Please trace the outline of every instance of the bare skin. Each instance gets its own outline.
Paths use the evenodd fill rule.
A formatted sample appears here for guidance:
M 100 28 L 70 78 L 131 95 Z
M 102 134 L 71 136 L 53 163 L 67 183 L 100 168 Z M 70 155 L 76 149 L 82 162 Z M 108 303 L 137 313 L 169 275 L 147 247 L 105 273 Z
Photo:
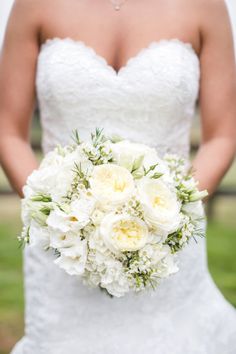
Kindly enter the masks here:
M 229 167 L 234 157 L 236 148 L 236 70 L 231 29 L 227 10 L 223 0 L 148 0 L 128 0 L 119 12 L 114 11 L 109 0 L 16 0 L 9 20 L 0 63 L 0 161 L 13 187 L 20 196 L 27 177 L 37 166 L 37 161 L 29 143 L 30 123 L 35 104 L 35 74 L 40 44 L 48 38 L 58 37 L 63 38 L 67 37 L 83 41 L 105 59 L 117 71 L 126 64 L 129 58 L 134 56 L 151 42 L 163 39 L 178 38 L 183 41 L 191 43 L 200 59 L 201 67 L 201 77 L 199 97 L 202 123 L 202 139 L 201 146 L 194 161 L 195 175 L 201 189 L 207 189 L 212 194 Z

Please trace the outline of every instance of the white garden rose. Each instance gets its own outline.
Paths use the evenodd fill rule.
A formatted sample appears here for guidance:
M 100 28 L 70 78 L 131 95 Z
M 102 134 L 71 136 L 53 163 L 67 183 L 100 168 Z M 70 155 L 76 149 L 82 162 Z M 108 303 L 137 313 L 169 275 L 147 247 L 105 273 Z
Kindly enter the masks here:
M 155 149 L 149 147 L 143 144 L 133 143 L 127 140 L 123 140 L 119 142 L 111 145 L 112 154 L 114 159 L 118 165 L 123 166 L 130 171 L 135 167 L 135 162 L 141 161 L 143 165 L 149 166 L 158 162 L 159 160 Z
M 40 165 L 40 167 L 38 170 L 34 170 L 32 174 L 27 178 L 27 185 L 23 189 L 24 196 L 28 198 L 32 195 L 39 194 L 49 195 L 52 197 L 53 201 L 60 202 L 62 197 L 66 196 L 71 187 L 73 180 L 74 176 L 75 162 L 79 161 L 80 168 L 88 173 L 92 170 L 93 166 L 91 162 L 85 156 L 79 147 L 73 151 L 69 152 L 63 156 L 59 154 L 54 151 L 49 152 L 44 158 Z
M 138 179 L 144 175 L 144 167 L 147 171 L 151 166 L 156 166 L 151 173 L 154 174 L 154 173 L 163 174 L 162 179 L 168 183 L 172 183 L 167 163 L 164 160 L 160 159 L 155 149 L 143 144 L 133 143 L 127 140 L 123 140 L 119 142 L 111 145 L 110 149 L 112 150 L 113 157 L 116 163 L 126 168 L 130 171 L 133 171 L 133 176 Z
M 52 167 L 52 166 L 56 167 L 63 164 L 64 160 L 64 156 L 61 154 L 59 154 L 57 149 L 50 151 L 46 154 L 44 158 L 41 162 L 40 165 L 40 170 L 41 168 Z
M 167 235 L 172 232 L 176 231 L 179 225 L 180 221 L 180 204 L 177 199 L 176 193 L 169 189 L 165 183 L 158 179 L 143 178 L 138 184 L 138 192 L 142 207 L 143 207 L 145 220 L 146 220 L 148 224 L 156 230 L 157 234 L 163 235 Z
M 148 236 L 148 229 L 146 225 L 142 220 L 137 217 L 133 217 L 127 214 L 111 214 L 106 215 L 102 221 L 100 228 L 101 235 L 102 235 L 105 243 L 110 250 L 115 253 L 119 252 L 128 251 L 135 251 L 141 249 L 146 244 Z
M 118 205 L 128 200 L 131 196 L 134 190 L 134 181 L 132 176 L 130 172 L 126 168 L 111 164 L 105 164 L 103 165 L 95 166 L 93 172 L 89 181 L 91 188 L 91 192 L 94 197 L 98 200 L 101 205 Z
M 23 187 L 25 188 L 23 190 L 25 198 L 29 198 L 33 195 L 38 194 L 49 194 L 53 188 L 55 184 L 55 169 L 47 166 L 47 167 L 36 170 L 35 169 L 27 179 L 27 185 Z
M 25 196 L 29 197 L 34 194 L 39 194 L 50 195 L 54 201 L 59 202 L 62 197 L 66 196 L 68 191 L 71 187 L 73 181 L 74 175 L 72 169 L 66 165 L 62 165 L 54 166 L 48 166 L 35 171 L 28 177 L 27 182 L 27 187 L 23 191 Z

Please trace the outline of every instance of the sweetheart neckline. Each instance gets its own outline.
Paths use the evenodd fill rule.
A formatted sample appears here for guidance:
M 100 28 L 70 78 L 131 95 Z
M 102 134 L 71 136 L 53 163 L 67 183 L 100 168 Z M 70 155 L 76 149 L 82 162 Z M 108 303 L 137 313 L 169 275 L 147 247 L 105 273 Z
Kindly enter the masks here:
M 196 50 L 193 46 L 191 42 L 186 42 L 178 38 L 163 39 L 151 41 L 148 45 L 142 48 L 134 55 L 129 58 L 124 65 L 123 65 L 117 70 L 110 64 L 108 63 L 107 59 L 103 56 L 97 53 L 97 51 L 92 47 L 88 45 L 83 41 L 74 39 L 70 37 L 54 37 L 48 38 L 40 45 L 40 52 L 45 48 L 52 44 L 59 43 L 67 42 L 76 45 L 81 46 L 88 51 L 89 51 L 116 76 L 118 77 L 122 72 L 128 68 L 131 63 L 139 58 L 143 54 L 153 47 L 157 48 L 163 45 L 178 44 L 182 46 L 195 56 L 199 65 L 200 60 Z

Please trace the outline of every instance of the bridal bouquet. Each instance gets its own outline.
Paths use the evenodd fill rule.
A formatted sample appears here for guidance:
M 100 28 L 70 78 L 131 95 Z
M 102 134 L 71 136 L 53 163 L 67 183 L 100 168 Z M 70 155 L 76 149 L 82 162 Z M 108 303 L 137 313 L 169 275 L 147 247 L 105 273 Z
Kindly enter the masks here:
M 87 285 L 99 287 L 112 296 L 120 297 L 131 291 L 137 292 L 156 287 L 162 278 L 166 278 L 178 271 L 176 255 L 190 239 L 200 234 L 199 219 L 203 213 L 201 199 L 207 195 L 206 191 L 200 192 L 190 170 L 186 166 L 186 162 L 177 156 L 167 154 L 162 160 L 154 148 L 124 140 L 110 139 L 105 136 L 102 130 L 97 129 L 88 142 L 82 142 L 77 131 L 74 135 L 74 142 L 70 145 L 57 147 L 46 155 L 39 168 L 30 175 L 24 188 L 24 199 L 22 199 L 22 217 L 24 225 L 20 238 L 22 242 L 42 246 L 45 250 L 53 250 L 55 255 L 55 264 L 69 274 L 80 276 Z

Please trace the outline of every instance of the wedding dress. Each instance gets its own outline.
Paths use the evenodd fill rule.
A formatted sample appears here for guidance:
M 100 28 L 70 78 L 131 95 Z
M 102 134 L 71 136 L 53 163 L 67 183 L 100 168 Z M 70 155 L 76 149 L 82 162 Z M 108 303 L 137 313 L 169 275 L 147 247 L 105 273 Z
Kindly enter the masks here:
M 206 243 L 204 238 L 199 238 L 198 243 L 192 242 L 179 254 L 179 272 L 163 282 L 155 292 L 136 295 L 129 294 L 122 298 L 110 298 L 98 289 L 91 289 L 82 284 L 77 277 L 70 276 L 53 263 L 53 254 L 41 250 L 34 246 L 26 247 L 24 253 L 25 288 L 26 301 L 25 316 L 25 336 L 13 349 L 12 354 L 142 354 L 149 353 L 157 354 L 236 354 L 236 311 L 224 298 L 215 285 L 208 272 L 206 256 Z M 43 149 L 46 153 L 58 143 L 65 144 L 71 141 L 71 130 L 77 128 L 82 139 L 86 139 L 95 127 L 103 127 L 106 134 L 114 134 L 156 147 L 161 155 L 167 152 L 173 152 L 189 158 L 189 135 L 199 90 L 200 64 L 198 57 L 191 44 L 175 39 L 153 42 L 131 59 L 118 72 L 91 48 L 81 41 L 76 41 L 69 38 L 52 38 L 42 44 L 37 63 L 36 82 L 37 95 L 43 132 Z

